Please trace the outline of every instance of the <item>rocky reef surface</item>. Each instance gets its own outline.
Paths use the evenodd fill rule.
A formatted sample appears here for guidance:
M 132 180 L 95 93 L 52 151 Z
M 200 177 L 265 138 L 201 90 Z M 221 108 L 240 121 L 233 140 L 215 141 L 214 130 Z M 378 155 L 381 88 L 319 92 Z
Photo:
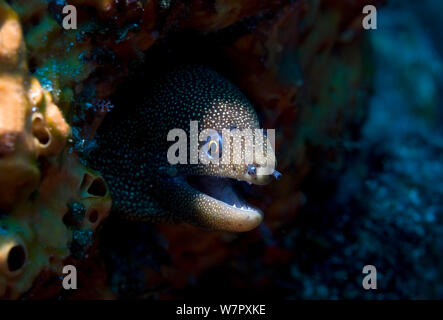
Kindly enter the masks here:
M 292 249 L 280 245 L 270 234 L 286 234 L 307 197 L 301 188 L 308 177 L 320 177 L 320 185 L 330 185 L 342 174 L 346 159 L 346 151 L 353 147 L 365 115 L 371 75 L 370 50 L 361 28 L 361 10 L 363 1 L 230 1 L 148 1 L 74 0 L 70 1 L 28 0 L 0 1 L 0 297 L 9 299 L 54 297 L 75 298 L 155 297 L 162 298 L 180 296 L 179 292 L 190 284 L 205 280 L 203 276 L 223 263 L 233 263 L 233 257 L 250 261 L 237 267 L 238 276 L 230 279 L 236 287 L 250 286 L 251 290 L 267 281 L 260 263 L 278 270 L 276 265 L 291 261 Z M 140 224 L 120 221 L 110 213 L 112 200 L 107 185 L 100 173 L 88 168 L 88 157 L 95 146 L 94 135 L 109 110 L 133 103 L 132 95 L 125 93 L 126 88 L 136 87 L 135 96 L 142 96 L 143 88 L 139 80 L 165 65 L 188 60 L 209 65 L 220 71 L 240 88 L 255 106 L 264 128 L 276 128 L 278 168 L 284 175 L 278 184 L 251 192 L 250 200 L 265 211 L 265 223 L 256 231 L 246 234 L 211 233 L 188 226 Z M 61 290 L 62 266 L 68 264 L 78 265 L 80 290 L 70 292 Z M 76 5 L 78 15 L 78 29 L 64 31 L 62 8 L 68 4 Z M 243 273 L 255 274 L 252 285 L 241 281 Z

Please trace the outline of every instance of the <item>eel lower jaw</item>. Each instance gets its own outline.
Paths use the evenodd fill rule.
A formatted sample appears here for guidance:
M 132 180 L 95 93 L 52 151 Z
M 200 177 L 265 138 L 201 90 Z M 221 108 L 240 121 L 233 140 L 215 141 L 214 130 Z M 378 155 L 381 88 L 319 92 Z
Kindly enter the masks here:
M 210 204 L 205 208 L 200 208 L 200 210 L 207 210 L 206 214 L 212 216 L 212 220 L 215 224 L 214 229 L 237 232 L 242 232 L 251 230 L 257 227 L 263 221 L 263 214 L 261 210 L 252 206 L 245 201 L 240 194 L 241 190 L 249 187 L 245 181 L 237 181 L 233 179 L 213 176 L 188 176 L 186 179 L 189 186 L 197 192 L 199 198 Z

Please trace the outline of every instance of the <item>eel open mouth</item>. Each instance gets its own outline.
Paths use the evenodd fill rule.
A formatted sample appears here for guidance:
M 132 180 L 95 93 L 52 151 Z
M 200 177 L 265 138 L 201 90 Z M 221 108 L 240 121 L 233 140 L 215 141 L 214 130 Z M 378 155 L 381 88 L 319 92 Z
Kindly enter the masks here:
M 194 191 L 197 195 L 197 204 L 203 203 L 206 205 L 195 205 L 204 224 L 209 223 L 208 227 L 214 229 L 238 232 L 248 231 L 257 227 L 263 221 L 263 214 L 261 210 L 252 206 L 245 201 L 242 195 L 244 190 L 250 187 L 246 182 L 224 177 L 208 176 L 188 176 L 186 179 L 188 184 Z
M 259 209 L 253 207 L 245 201 L 242 195 L 244 190 L 250 187 L 246 182 L 228 178 L 213 176 L 188 176 L 187 179 L 189 185 L 200 192 L 205 194 L 221 202 L 230 209 L 234 208 L 243 211 L 250 211 L 260 213 Z

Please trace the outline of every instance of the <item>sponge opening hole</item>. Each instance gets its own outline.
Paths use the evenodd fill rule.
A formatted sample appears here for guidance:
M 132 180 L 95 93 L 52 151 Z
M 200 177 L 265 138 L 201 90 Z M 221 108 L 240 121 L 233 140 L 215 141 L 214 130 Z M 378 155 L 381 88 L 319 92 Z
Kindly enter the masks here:
M 49 144 L 51 140 L 51 135 L 49 131 L 44 124 L 44 122 L 42 118 L 37 116 L 33 118 L 32 123 L 32 133 L 41 145 L 45 146 L 49 145 Z
M 103 179 L 99 178 L 95 178 L 92 183 L 89 187 L 87 191 L 90 194 L 94 196 L 100 197 L 104 197 L 107 193 L 107 188 Z
M 9 271 L 12 272 L 16 272 L 20 270 L 24 267 L 26 260 L 26 253 L 24 248 L 22 245 L 18 244 L 18 245 L 13 246 L 10 250 L 8 254 L 7 261 L 7 266 Z

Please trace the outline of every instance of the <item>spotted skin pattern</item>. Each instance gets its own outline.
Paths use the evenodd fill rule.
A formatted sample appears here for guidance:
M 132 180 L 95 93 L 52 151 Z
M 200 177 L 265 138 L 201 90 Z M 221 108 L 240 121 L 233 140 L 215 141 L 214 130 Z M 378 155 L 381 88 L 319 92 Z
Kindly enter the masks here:
M 166 138 L 170 129 L 181 128 L 186 132 L 189 144 L 190 134 L 190 121 L 198 121 L 199 131 L 208 128 L 220 131 L 227 128 L 250 129 L 259 128 L 258 118 L 252 106 L 245 96 L 229 81 L 214 71 L 206 67 L 197 65 L 186 65 L 177 68 L 161 76 L 147 92 L 147 96 L 143 103 L 127 112 L 122 111 L 117 115 L 110 114 L 101 127 L 97 136 L 98 147 L 91 158 L 92 166 L 101 172 L 108 183 L 113 200 L 113 213 L 130 220 L 161 222 L 186 222 L 211 230 L 246 231 L 256 227 L 262 220 L 263 216 L 260 210 L 242 210 L 232 207 L 197 190 L 187 183 L 187 177 L 194 176 L 229 178 L 260 184 L 269 182 L 269 177 L 252 175 L 245 164 L 238 165 L 193 164 L 184 164 L 170 165 L 167 159 L 167 150 L 173 143 Z

